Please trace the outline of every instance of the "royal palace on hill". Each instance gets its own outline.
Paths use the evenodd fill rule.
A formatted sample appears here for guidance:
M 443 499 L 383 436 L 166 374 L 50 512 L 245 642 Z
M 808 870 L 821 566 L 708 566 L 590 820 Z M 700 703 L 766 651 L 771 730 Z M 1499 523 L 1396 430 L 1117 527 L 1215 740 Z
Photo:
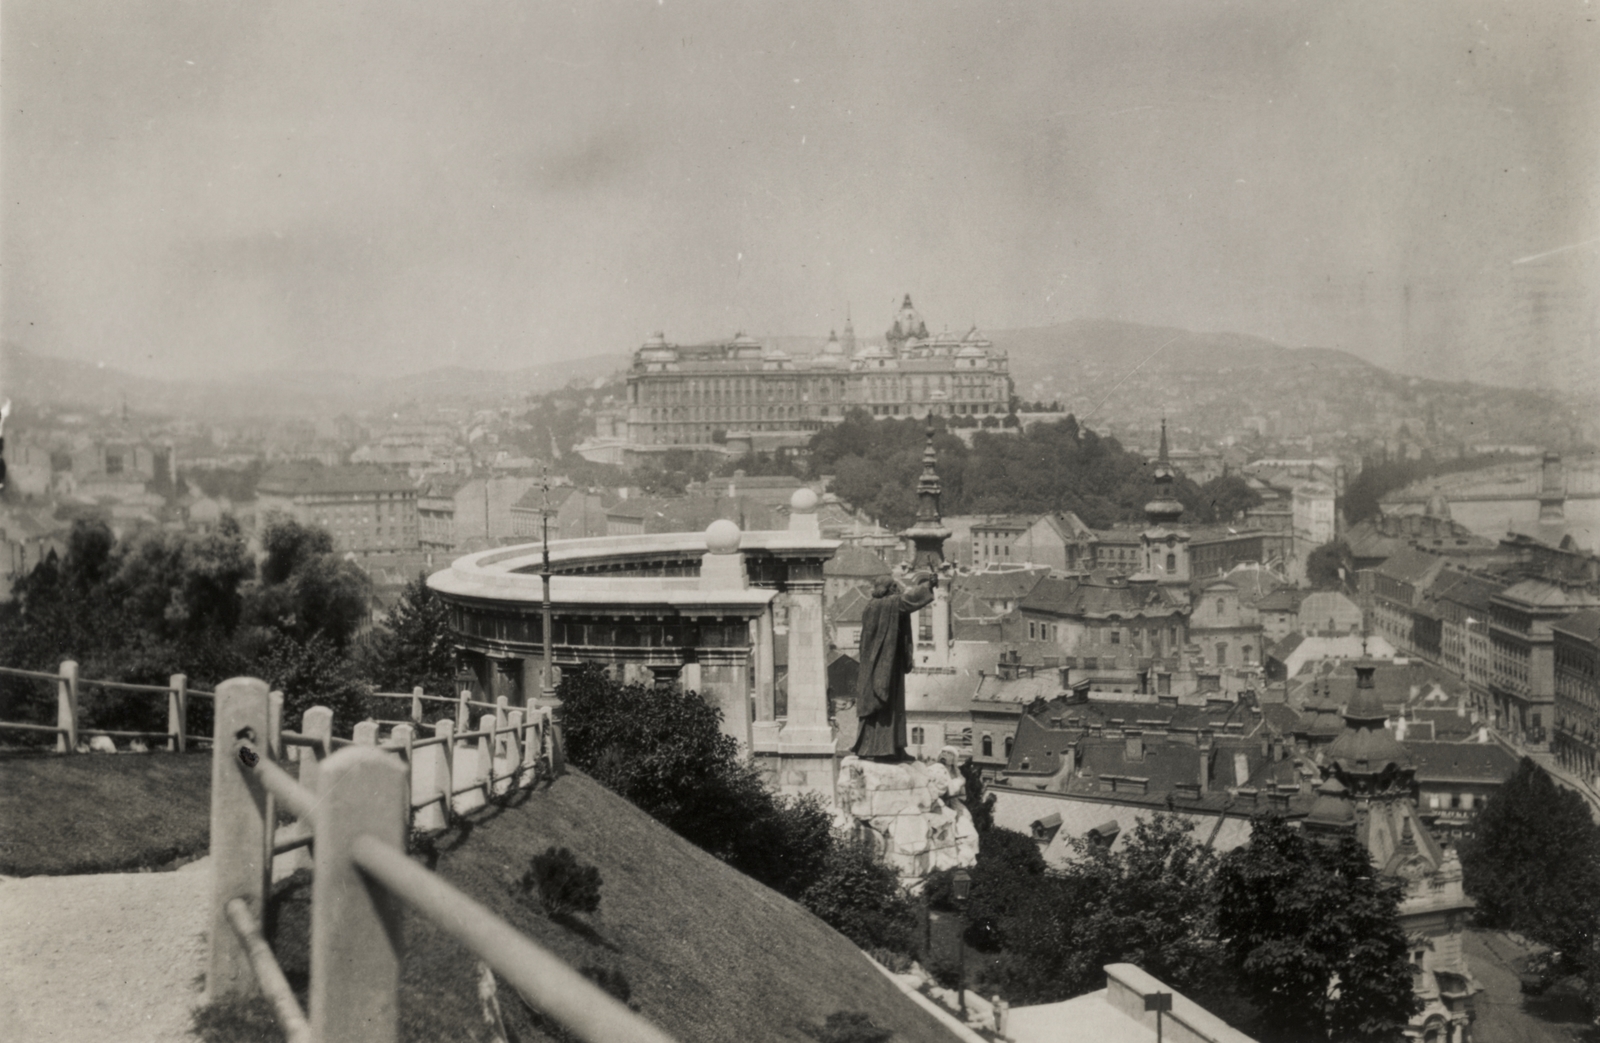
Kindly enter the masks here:
M 692 345 L 675 345 L 658 333 L 639 347 L 627 378 L 625 428 L 615 434 L 632 447 L 780 448 L 786 436 L 803 440 L 857 408 L 882 417 L 921 417 L 929 415 L 1005 415 L 1012 392 L 1007 356 L 974 328 L 964 335 L 932 334 L 907 295 L 881 345 L 858 342 L 848 321 L 842 337 L 832 333 L 821 352 L 796 356 L 740 333 L 731 340 Z

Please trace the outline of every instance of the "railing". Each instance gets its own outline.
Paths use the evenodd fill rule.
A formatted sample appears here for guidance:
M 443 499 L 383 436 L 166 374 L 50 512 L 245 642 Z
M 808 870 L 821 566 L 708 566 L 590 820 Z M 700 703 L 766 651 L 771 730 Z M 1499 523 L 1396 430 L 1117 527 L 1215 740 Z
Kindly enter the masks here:
M 403 910 L 408 907 L 469 948 L 535 1007 L 590 1043 L 666 1043 L 670 1038 L 553 955 L 404 853 L 408 820 L 425 829 L 498 794 L 531 785 L 549 762 L 559 763 L 559 727 L 547 708 L 511 709 L 503 698 L 490 705 L 476 732 L 458 731 L 450 719 L 436 722 L 431 737 L 417 738 L 415 724 L 400 723 L 381 744 L 378 722 L 362 722 L 343 748 L 332 735 L 332 711 L 318 706 L 306 712 L 299 733 L 280 730 L 281 696 L 259 680 L 238 677 L 219 686 L 216 701 L 210 849 L 214 876 L 206 1000 L 265 994 L 291 1043 L 392 1043 L 397 1037 Z M 313 853 L 309 1018 L 301 1008 L 260 929 L 274 854 L 308 847 Z M 299 820 L 280 832 L 271 829 L 279 802 Z M 299 780 L 281 766 L 285 748 L 299 750 Z
M 173 674 L 167 686 L 137 684 L 80 678 L 76 661 L 63 661 L 56 674 L 0 666 L 0 676 L 28 678 L 56 683 L 57 691 L 57 721 L 56 725 L 0 721 L 0 730 L 43 732 L 56 734 L 58 752 L 67 753 L 79 752 L 79 734 L 145 741 L 165 741 L 168 750 L 183 752 L 191 741 L 210 742 L 209 737 L 187 735 L 189 698 L 193 697 L 212 698 L 214 693 L 189 687 L 186 675 Z M 80 719 L 79 696 L 83 685 L 102 689 L 165 695 L 167 705 L 167 727 L 165 731 L 134 731 L 84 727 Z

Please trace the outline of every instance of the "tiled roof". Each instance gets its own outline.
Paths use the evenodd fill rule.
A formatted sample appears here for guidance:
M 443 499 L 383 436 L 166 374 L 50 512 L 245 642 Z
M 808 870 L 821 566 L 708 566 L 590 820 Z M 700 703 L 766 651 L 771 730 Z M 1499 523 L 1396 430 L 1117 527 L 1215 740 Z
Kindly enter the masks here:
M 1441 599 L 1450 601 L 1481 614 L 1487 614 L 1489 607 L 1490 597 L 1504 589 L 1504 584 L 1488 578 L 1458 572 L 1458 580 L 1440 595 Z
M 862 622 L 864 608 L 871 601 L 871 597 L 857 588 L 852 588 L 840 597 L 832 600 L 828 605 L 827 614 L 829 620 L 836 624 L 853 624 Z
M 1591 643 L 1600 642 L 1600 611 L 1590 609 L 1578 612 L 1552 625 L 1553 629 L 1561 631 Z
M 839 548 L 835 555 L 824 564 L 824 574 L 831 577 L 870 578 L 890 574 L 891 570 L 879 556 L 864 548 L 847 544 Z
M 545 505 L 545 493 L 541 486 L 533 486 L 512 505 L 511 510 L 540 511 Z M 559 509 L 571 495 L 578 491 L 575 486 L 565 485 L 550 488 L 548 498 L 549 506 L 552 511 Z
M 1416 776 L 1418 782 L 1468 781 L 1502 783 L 1514 774 L 1518 766 L 1517 758 L 1497 743 L 1443 742 L 1422 742 L 1406 741 L 1404 745 L 1417 769 Z
M 291 465 L 276 467 L 268 471 L 257 484 L 258 491 L 283 495 L 330 495 L 386 492 L 415 493 L 415 485 L 405 474 L 367 467 L 311 467 Z
M 1033 590 L 1048 574 L 1048 569 L 1035 568 L 1000 571 L 985 571 L 957 575 L 952 582 L 952 593 L 964 593 L 986 600 L 1020 600 Z
M 1421 582 L 1428 577 L 1430 573 L 1443 567 L 1446 562 L 1444 558 L 1415 548 L 1407 547 L 1390 556 L 1375 571 L 1379 574 L 1396 581 L 1415 584 Z
M 1045 577 L 1026 595 L 1018 602 L 1018 607 L 1027 610 L 1064 614 L 1069 614 L 1076 604 L 1073 594 L 1079 586 L 1079 581 L 1052 577 Z
M 1600 604 L 1600 598 L 1581 590 L 1568 590 L 1559 584 L 1537 579 L 1530 579 L 1517 583 L 1496 595 L 1503 600 L 1533 607 L 1552 608 L 1571 606 L 1573 611 Z
M 1297 632 L 1286 635 L 1269 649 L 1267 655 L 1272 658 L 1282 662 L 1286 661 L 1291 654 L 1305 641 L 1305 635 Z
M 1254 604 L 1258 611 L 1267 612 L 1297 612 L 1302 601 L 1302 595 L 1297 591 L 1290 589 L 1281 589 L 1261 596 L 1255 600 Z
M 1061 694 L 1062 690 L 1059 672 L 1054 670 L 1038 671 L 1033 676 L 1003 679 L 993 674 L 987 674 L 981 679 L 974 701 L 1004 702 L 1027 705 L 1040 698 L 1049 699 Z

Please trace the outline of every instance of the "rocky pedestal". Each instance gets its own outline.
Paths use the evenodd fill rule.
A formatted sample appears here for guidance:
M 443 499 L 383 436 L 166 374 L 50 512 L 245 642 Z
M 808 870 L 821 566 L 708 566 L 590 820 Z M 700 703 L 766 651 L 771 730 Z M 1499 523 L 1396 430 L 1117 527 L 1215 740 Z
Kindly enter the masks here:
M 871 840 L 877 853 L 898 871 L 904 883 L 914 883 L 936 870 L 975 865 L 979 840 L 969 812 L 954 798 L 964 791 L 961 778 L 952 778 L 943 764 L 916 762 L 885 764 L 849 756 L 842 760 L 836 788 L 836 805 L 844 824 Z

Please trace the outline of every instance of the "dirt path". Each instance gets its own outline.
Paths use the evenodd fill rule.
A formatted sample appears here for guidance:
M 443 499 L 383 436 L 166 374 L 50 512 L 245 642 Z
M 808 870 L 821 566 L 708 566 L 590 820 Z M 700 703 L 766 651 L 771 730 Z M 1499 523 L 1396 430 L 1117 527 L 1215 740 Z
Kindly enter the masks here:
M 189 1010 L 198 1002 L 205 949 L 203 936 L 211 878 L 206 859 L 175 872 L 0 879 L 0 1027 L 0 1036 L 17 1043 L 87 1043 L 104 1040 L 119 1043 L 191 1043 Z

